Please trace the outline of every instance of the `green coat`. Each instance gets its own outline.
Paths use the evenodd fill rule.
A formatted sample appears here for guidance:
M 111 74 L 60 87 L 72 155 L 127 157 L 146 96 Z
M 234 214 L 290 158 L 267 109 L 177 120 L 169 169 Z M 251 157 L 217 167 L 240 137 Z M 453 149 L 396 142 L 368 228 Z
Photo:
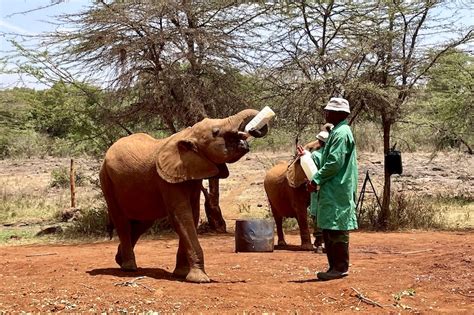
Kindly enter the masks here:
M 321 161 L 321 167 L 313 177 L 313 181 L 320 186 L 319 197 L 317 201 L 317 220 L 318 226 L 322 229 L 337 230 L 350 230 L 357 229 L 357 221 L 355 211 L 355 200 L 358 181 L 358 175 L 355 142 L 350 128 L 345 120 L 335 126 L 330 133 L 322 154 Z
M 310 196 L 311 196 L 310 206 L 309 211 L 310 215 L 316 217 L 317 215 L 317 204 L 319 192 L 312 192 Z M 319 170 L 321 163 L 322 152 L 324 148 L 319 148 L 321 149 L 316 150 L 311 153 L 311 156 L 316 165 Z

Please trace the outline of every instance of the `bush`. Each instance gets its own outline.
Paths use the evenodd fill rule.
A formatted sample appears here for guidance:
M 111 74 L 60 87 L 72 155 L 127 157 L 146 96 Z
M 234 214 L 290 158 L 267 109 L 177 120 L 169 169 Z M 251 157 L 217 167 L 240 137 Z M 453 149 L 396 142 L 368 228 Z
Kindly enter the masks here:
M 69 187 L 70 183 L 70 172 L 69 168 L 64 167 L 60 167 L 52 170 L 51 175 L 52 178 L 50 183 L 50 187 L 55 187 L 64 188 Z M 77 170 L 75 172 L 75 182 L 76 186 L 80 186 L 84 184 L 85 182 L 85 177 L 82 173 Z
M 73 221 L 72 225 L 66 228 L 64 233 L 64 237 L 69 238 L 92 237 L 104 237 L 108 235 L 107 228 L 108 218 L 108 214 L 105 205 L 101 205 L 103 206 L 87 209 L 83 211 L 81 216 L 75 221 Z
M 388 229 L 390 230 L 409 229 L 424 229 L 443 228 L 443 221 L 444 211 L 442 207 L 437 207 L 435 203 L 428 198 L 419 198 L 421 197 L 402 193 L 394 193 L 392 196 Z M 369 202 L 365 202 L 363 206 L 362 212 L 358 213 L 358 219 L 359 227 L 371 230 L 375 230 L 379 228 L 378 221 L 380 213 L 380 208 L 374 200 Z

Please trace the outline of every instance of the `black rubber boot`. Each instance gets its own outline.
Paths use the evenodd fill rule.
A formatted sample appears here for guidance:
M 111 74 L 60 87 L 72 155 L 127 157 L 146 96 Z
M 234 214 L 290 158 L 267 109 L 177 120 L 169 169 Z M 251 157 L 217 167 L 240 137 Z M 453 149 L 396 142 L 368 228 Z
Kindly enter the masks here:
M 332 268 L 326 272 L 322 272 L 317 274 L 318 279 L 325 281 L 337 279 L 342 278 L 348 275 L 349 261 L 349 244 L 343 242 L 331 243 L 331 250 L 333 259 L 333 263 Z
M 324 248 L 323 252 L 325 252 L 327 256 L 328 262 L 329 267 L 327 271 L 328 272 L 333 269 L 334 263 L 333 253 L 332 248 L 332 244 L 329 237 L 329 233 L 328 232 L 323 230 Z

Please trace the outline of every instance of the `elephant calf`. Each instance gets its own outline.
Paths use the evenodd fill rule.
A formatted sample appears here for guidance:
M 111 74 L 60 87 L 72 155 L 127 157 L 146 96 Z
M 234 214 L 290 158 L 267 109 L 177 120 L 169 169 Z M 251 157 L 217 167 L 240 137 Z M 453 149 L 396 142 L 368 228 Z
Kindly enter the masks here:
M 292 217 L 297 219 L 298 225 L 300 230 L 301 246 L 302 250 L 312 250 L 313 246 L 311 240 L 307 217 L 307 209 L 310 203 L 310 193 L 305 188 L 306 177 L 298 159 L 297 161 L 291 164 L 287 162 L 281 162 L 267 171 L 264 181 L 264 188 L 268 198 L 273 216 L 277 227 L 278 245 L 282 246 L 286 245 L 282 226 L 283 218 Z M 317 147 L 317 141 L 306 144 L 305 149 L 311 151 Z
M 202 179 L 215 177 L 226 178 L 229 174 L 226 164 L 236 162 L 250 150 L 247 141 L 248 134 L 243 132 L 246 125 L 259 111 L 248 109 L 227 118 L 221 119 L 206 119 L 165 139 L 155 139 L 145 134 L 135 134 L 120 139 L 108 149 L 100 171 L 100 183 L 107 205 L 111 226 L 116 229 L 120 242 L 115 259 L 122 269 L 132 271 L 137 269 L 134 248 L 139 238 L 153 223 L 157 219 L 167 216 L 179 236 L 179 243 L 174 274 L 191 282 L 210 282 L 204 270 L 204 255 L 197 237 Z M 264 126 L 258 130 L 250 130 L 250 135 L 260 137 L 266 134 L 268 127 Z

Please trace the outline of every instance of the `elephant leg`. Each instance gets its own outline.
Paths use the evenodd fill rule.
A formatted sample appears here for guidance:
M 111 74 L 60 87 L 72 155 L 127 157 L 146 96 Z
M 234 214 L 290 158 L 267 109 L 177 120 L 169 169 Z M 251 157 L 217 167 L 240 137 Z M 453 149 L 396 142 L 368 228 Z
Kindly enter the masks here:
M 119 220 L 114 220 L 114 224 L 118 234 L 120 241 L 115 259 L 122 269 L 126 271 L 136 271 L 137 267 L 133 250 L 132 239 L 132 235 L 131 222 L 125 219 Z
M 153 224 L 156 220 L 148 220 L 146 221 L 133 221 L 131 226 L 132 230 L 131 235 L 132 244 L 132 248 L 134 248 L 137 242 L 141 235 L 145 233 Z
M 187 258 L 185 246 L 184 242 L 180 238 L 178 250 L 176 258 L 176 265 L 175 269 L 173 273 L 176 277 L 182 278 L 186 278 L 190 271 L 190 265 Z M 196 229 L 199 223 L 200 213 L 200 191 L 199 191 L 191 196 L 191 208 L 192 208 L 194 227 L 195 225 Z
M 283 221 L 283 217 L 279 216 L 274 216 L 276 226 L 277 230 L 278 242 L 277 244 L 280 246 L 285 246 L 287 245 L 285 240 L 284 237 L 283 229 L 282 225 Z
M 180 243 L 177 256 L 180 261 L 180 266 L 183 264 L 182 261 L 186 255 L 189 267 L 189 272 L 186 277 L 186 281 L 198 283 L 210 282 L 209 278 L 206 274 L 204 268 L 204 257 L 202 249 L 198 240 L 196 224 L 197 219 L 193 212 L 193 197 L 197 190 L 200 191 L 200 181 L 186 183 L 167 186 L 167 193 L 162 195 L 167 206 L 168 214 L 176 232 L 179 235 Z M 178 269 L 176 273 L 181 273 Z
M 155 220 L 150 220 L 148 221 L 132 221 L 130 222 L 131 234 L 130 232 L 132 250 L 132 252 L 137 242 L 141 235 L 147 231 L 153 224 Z M 115 258 L 116 261 L 121 267 L 123 262 L 122 254 L 121 245 L 119 244 Z
M 297 213 L 297 217 L 296 217 L 299 227 L 300 231 L 301 245 L 301 249 L 304 250 L 313 250 L 313 245 L 311 242 L 311 238 L 308 223 L 306 209 L 305 207 L 300 209 L 296 208 L 295 209 Z
M 186 278 L 190 271 L 190 265 L 187 257 L 186 250 L 184 242 L 180 239 L 179 244 L 179 245 L 176 257 L 176 266 L 173 272 L 174 275 L 179 278 Z
M 125 217 L 122 210 L 117 203 L 114 196 L 114 192 L 112 183 L 107 173 L 105 168 L 102 168 L 100 172 L 100 179 L 101 185 L 107 205 L 109 216 L 115 227 L 120 241 L 115 258 L 115 261 L 125 270 L 137 270 L 131 239 L 131 229 L 130 222 Z

